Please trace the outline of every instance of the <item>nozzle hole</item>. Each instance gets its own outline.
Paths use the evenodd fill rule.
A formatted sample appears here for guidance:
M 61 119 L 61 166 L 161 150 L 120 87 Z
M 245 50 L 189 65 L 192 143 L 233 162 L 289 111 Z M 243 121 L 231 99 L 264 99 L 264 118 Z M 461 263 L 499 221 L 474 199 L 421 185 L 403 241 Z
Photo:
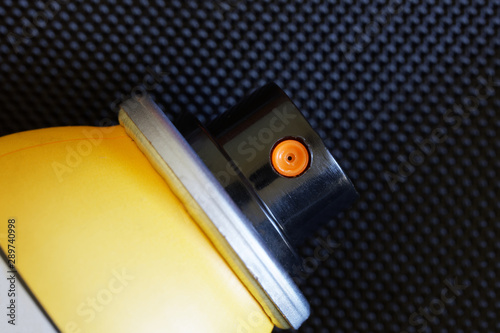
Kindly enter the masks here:
M 310 154 L 306 145 L 297 139 L 291 138 L 289 139 L 285 139 L 279 142 L 273 149 L 271 153 L 271 161 L 274 168 L 280 175 L 291 178 L 300 176 L 308 169 L 310 161 Z

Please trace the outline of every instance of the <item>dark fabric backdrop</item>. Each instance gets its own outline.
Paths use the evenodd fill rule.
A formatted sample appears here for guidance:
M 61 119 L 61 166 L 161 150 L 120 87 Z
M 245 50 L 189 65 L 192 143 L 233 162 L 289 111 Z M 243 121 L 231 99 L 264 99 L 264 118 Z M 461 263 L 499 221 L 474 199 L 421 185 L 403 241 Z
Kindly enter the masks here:
M 424 1 L 348 0 L 312 1 L 262 0 L 160 1 L 82 0 L 3 1 L 0 7 L 0 135 L 50 126 L 108 124 L 110 119 L 116 122 L 114 107 L 125 95 L 142 92 L 145 79 L 150 92 L 172 120 L 183 111 L 193 112 L 204 122 L 215 117 L 254 89 L 272 80 L 284 88 L 310 121 L 359 190 L 361 197 L 351 210 L 333 219 L 301 248 L 306 270 L 301 287 L 312 305 L 312 315 L 299 332 L 500 332 L 500 259 L 499 149 L 500 109 L 500 0 L 428 0 Z M 335 249 L 324 261 L 314 257 L 314 250 L 327 238 Z

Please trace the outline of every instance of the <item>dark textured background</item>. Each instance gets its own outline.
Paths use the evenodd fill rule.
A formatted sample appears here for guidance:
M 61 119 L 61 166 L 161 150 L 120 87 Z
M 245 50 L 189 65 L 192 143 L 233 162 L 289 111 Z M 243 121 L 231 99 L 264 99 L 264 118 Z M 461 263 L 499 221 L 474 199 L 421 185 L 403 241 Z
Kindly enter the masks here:
M 286 90 L 313 125 L 357 187 L 362 197 L 351 210 L 331 221 L 301 251 L 305 258 L 312 256 L 319 240 L 329 237 L 340 244 L 326 261 L 307 260 L 308 273 L 302 288 L 312 305 L 312 315 L 299 332 L 415 332 L 424 326 L 421 317 L 409 317 L 421 307 L 436 306 L 438 315 L 428 321 L 427 332 L 500 332 L 500 269 L 499 174 L 500 86 L 500 0 L 465 1 L 455 0 L 399 1 L 347 0 L 343 1 L 248 1 L 244 0 L 210 1 L 104 1 L 50 0 L 44 1 L 3 1 L 0 7 L 0 135 L 49 126 L 106 124 L 106 119 L 117 119 L 111 105 L 125 95 L 139 91 L 144 78 L 151 79 L 147 70 L 161 72 L 162 82 L 149 91 L 172 119 L 184 111 L 191 111 L 206 122 L 267 81 L 275 81 Z M 442 310 L 438 301 L 447 282 L 453 280 L 468 287 Z M 388 173 L 397 174 L 400 166 L 412 156 L 413 164 L 393 190 L 386 179 Z M 446 140 L 418 153 L 418 142 L 432 139 L 432 132 L 446 134 Z

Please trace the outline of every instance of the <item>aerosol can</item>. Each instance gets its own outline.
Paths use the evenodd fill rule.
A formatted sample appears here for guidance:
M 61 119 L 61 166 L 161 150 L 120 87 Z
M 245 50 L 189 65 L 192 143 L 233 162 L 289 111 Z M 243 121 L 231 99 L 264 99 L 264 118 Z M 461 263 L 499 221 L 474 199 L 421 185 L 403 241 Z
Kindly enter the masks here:
M 296 248 L 323 223 L 348 206 L 358 197 L 354 187 L 304 117 L 283 91 L 274 84 L 268 84 L 205 126 L 187 113 L 172 124 L 149 96 L 126 100 L 120 107 L 119 125 L 108 127 L 64 127 L 29 131 L 0 138 L 0 244 L 10 271 L 30 291 L 32 296 L 59 331 L 71 333 L 90 332 L 157 332 L 270 333 L 274 326 L 284 329 L 297 328 L 309 317 L 310 307 L 295 281 L 301 263 Z

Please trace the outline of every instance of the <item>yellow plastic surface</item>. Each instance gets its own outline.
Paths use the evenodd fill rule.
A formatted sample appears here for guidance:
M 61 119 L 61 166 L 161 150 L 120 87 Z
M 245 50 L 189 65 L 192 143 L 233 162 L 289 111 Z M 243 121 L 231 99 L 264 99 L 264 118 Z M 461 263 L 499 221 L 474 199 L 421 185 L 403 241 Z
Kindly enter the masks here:
M 6 253 L 8 220 L 12 218 L 16 219 L 16 267 L 28 286 L 61 331 L 66 332 L 124 332 L 267 333 L 272 330 L 272 324 L 260 306 L 233 273 L 166 184 L 120 125 L 111 128 L 71 127 L 31 131 L 0 138 L 0 245 Z

